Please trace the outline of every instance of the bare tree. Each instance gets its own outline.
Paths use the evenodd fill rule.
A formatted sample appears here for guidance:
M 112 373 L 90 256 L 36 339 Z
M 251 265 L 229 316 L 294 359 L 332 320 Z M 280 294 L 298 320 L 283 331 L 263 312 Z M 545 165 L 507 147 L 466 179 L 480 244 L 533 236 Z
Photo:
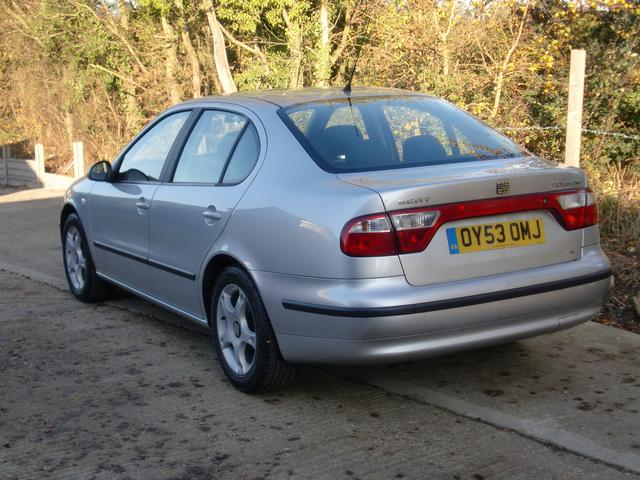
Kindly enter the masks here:
M 432 14 L 433 14 L 434 24 L 436 30 L 440 41 L 440 45 L 438 51 L 442 58 L 442 72 L 445 77 L 449 75 L 451 59 L 451 49 L 449 41 L 452 30 L 459 19 L 457 0 L 449 0 L 450 3 L 446 18 L 446 24 L 444 27 L 440 25 L 440 10 L 434 8 Z
M 216 15 L 214 6 L 210 0 L 203 0 L 202 6 L 206 13 L 213 44 L 213 57 L 217 75 L 223 94 L 235 93 L 237 90 L 230 68 L 224 38 L 224 34 Z
M 175 4 L 177 8 L 180 22 L 180 32 L 182 43 L 186 52 L 191 68 L 191 72 L 192 94 L 193 98 L 199 98 L 202 94 L 202 79 L 200 61 L 197 53 L 192 41 L 187 22 L 185 21 L 186 15 L 183 0 L 175 0 Z
M 289 78 L 289 88 L 297 88 L 302 86 L 301 76 L 303 52 L 302 53 L 303 43 L 302 29 L 298 20 L 292 20 L 286 8 L 282 8 L 282 14 L 286 29 L 287 44 L 291 59 L 291 64 Z
M 330 41 L 329 10 L 328 0 L 322 0 L 319 11 L 320 40 L 318 48 L 316 70 L 316 82 L 318 86 L 325 87 L 329 84 L 331 73 L 331 52 Z
M 490 119 L 496 118 L 499 108 L 506 75 L 513 56 L 520 44 L 524 27 L 525 25 L 530 4 L 530 0 L 525 0 L 524 9 L 517 28 L 517 32 L 513 37 L 510 45 L 501 63 L 496 77 L 495 84 L 493 107 L 489 116 Z
M 175 30 L 168 20 L 166 16 L 162 14 L 161 19 L 161 23 L 165 39 L 165 73 L 169 98 L 173 104 L 178 103 L 181 99 L 180 86 L 176 77 L 176 73 L 178 69 L 178 61 L 176 35 Z

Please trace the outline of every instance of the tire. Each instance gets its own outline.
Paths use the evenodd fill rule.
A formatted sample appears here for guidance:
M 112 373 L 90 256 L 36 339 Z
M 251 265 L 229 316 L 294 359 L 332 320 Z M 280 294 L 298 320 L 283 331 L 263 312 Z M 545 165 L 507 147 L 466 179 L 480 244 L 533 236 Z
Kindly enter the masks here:
M 102 301 L 108 297 L 112 289 L 111 285 L 99 278 L 96 274 L 95 267 L 82 224 L 77 214 L 72 213 L 65 220 L 61 233 L 63 261 L 65 273 L 70 290 L 76 298 L 83 302 L 90 303 Z
M 213 341 L 220 364 L 229 381 L 239 390 L 246 393 L 257 393 L 275 390 L 283 387 L 293 378 L 294 368 L 283 360 L 278 347 L 276 338 L 263 303 L 256 287 L 249 275 L 243 270 L 237 267 L 227 267 L 220 275 L 213 290 L 211 306 L 211 327 Z

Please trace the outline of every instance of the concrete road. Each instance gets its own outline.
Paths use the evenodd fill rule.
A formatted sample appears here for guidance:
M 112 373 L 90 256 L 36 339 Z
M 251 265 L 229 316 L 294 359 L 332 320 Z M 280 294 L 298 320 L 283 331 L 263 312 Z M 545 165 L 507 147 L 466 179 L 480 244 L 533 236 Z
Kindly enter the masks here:
M 221 374 L 207 336 L 188 328 L 185 322 L 131 297 L 106 305 L 82 305 L 65 291 L 57 232 L 60 193 L 0 191 L 0 279 L 0 478 L 389 478 L 640 478 L 640 336 L 592 323 L 565 332 L 500 347 L 397 366 L 369 368 L 301 368 L 294 384 L 285 391 L 264 396 L 246 396 L 232 389 Z

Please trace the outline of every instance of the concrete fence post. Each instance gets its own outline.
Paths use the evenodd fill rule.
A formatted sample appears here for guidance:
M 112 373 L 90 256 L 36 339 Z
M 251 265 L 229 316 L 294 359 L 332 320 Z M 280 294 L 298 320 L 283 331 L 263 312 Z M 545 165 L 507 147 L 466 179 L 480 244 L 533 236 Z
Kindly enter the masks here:
M 74 177 L 77 178 L 83 177 L 85 174 L 85 168 L 84 157 L 83 142 L 77 141 L 73 143 L 73 149 L 74 171 Z
M 44 149 L 44 144 L 36 143 L 34 149 L 36 164 L 36 171 L 38 186 L 43 187 L 44 185 L 45 164 Z
M 5 186 L 9 186 L 8 163 L 10 156 L 10 147 L 6 145 L 2 147 L 3 171 L 4 182 Z
M 580 162 L 581 134 L 582 130 L 582 115 L 585 74 L 586 54 L 585 50 L 577 49 L 571 50 L 570 65 L 569 92 L 567 118 L 565 157 L 565 164 L 571 166 L 580 167 Z

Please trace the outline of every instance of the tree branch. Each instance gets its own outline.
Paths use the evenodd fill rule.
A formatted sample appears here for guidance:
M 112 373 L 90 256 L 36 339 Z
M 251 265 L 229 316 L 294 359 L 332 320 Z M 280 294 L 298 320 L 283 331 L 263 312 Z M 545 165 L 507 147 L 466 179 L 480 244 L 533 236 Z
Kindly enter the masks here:
M 91 63 L 90 66 L 97 69 L 101 70 L 109 74 L 121 79 L 126 82 L 130 83 L 137 87 L 143 89 L 141 90 L 146 90 L 145 88 L 133 80 L 129 78 L 126 77 L 118 72 L 115 71 L 101 65 Z
M 110 18 L 107 22 L 107 27 L 122 43 L 129 52 L 139 67 L 144 73 L 148 72 L 147 68 L 144 65 L 132 46 L 128 41 L 118 30 L 117 26 L 114 24 L 113 19 Z M 100 23 L 104 23 L 100 17 L 90 6 L 80 2 L 76 1 L 74 2 L 76 7 L 83 8 L 89 11 Z M 103 7 L 108 9 L 102 0 L 99 2 Z
M 235 45 L 257 56 L 261 61 L 264 65 L 268 72 L 269 68 L 267 58 L 265 54 L 257 47 L 253 47 L 244 42 L 241 41 L 236 38 L 223 26 L 219 23 L 220 28 L 223 33 L 228 40 Z
M 26 30 L 23 30 L 16 28 L 21 34 L 35 41 L 41 47 L 45 47 L 41 39 L 28 33 L 29 27 L 28 22 L 24 18 L 22 10 L 12 1 L 12 8 L 20 12 L 22 16 L 15 12 L 8 5 L 5 9 L 9 14 L 12 17 Z
M 338 45 L 331 56 L 331 65 L 333 66 L 337 61 L 340 57 L 347 46 L 352 24 L 351 7 L 349 3 L 345 7 L 345 26 L 342 32 L 340 41 Z

